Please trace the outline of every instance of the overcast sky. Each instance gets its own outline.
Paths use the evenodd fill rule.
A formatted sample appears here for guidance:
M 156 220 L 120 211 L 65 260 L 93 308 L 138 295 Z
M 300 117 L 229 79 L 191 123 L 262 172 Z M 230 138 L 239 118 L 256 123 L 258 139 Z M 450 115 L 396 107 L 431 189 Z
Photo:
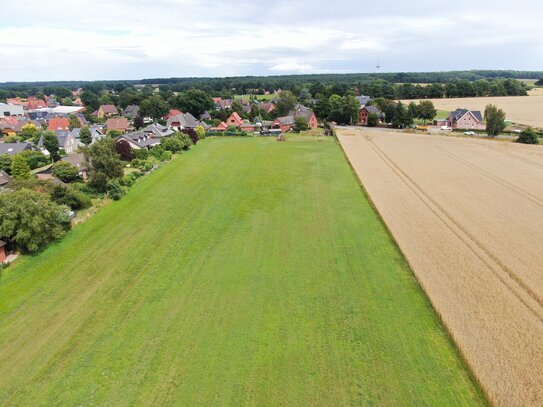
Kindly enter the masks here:
M 458 0 L 452 2 L 385 0 L 376 1 L 354 0 L 316 0 L 310 1 L 262 0 L 89 0 L 27 1 L 2 1 L 0 24 L 0 81 L 135 79 L 160 77 L 266 75 L 312 73 L 376 72 L 379 63 L 383 72 L 473 69 L 500 69 L 543 70 L 543 2 L 539 0 L 517 0 L 513 2 Z

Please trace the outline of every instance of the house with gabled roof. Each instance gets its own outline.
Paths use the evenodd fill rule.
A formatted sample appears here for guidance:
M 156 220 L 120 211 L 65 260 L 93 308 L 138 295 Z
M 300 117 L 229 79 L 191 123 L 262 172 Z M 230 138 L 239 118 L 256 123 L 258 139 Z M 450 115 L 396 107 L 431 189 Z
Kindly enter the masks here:
M 70 124 L 70 122 L 68 118 L 64 117 L 56 117 L 51 119 L 50 118 L 48 125 L 48 130 L 52 131 L 63 130 L 69 130 Z
M 63 150 L 68 154 L 72 154 L 76 152 L 79 147 L 83 146 L 83 144 L 77 140 L 74 136 L 71 131 L 67 130 L 56 130 L 55 134 L 58 140 L 59 148 Z M 43 135 L 39 140 L 37 146 L 44 151 Z
M 483 117 L 480 111 L 474 111 L 467 109 L 459 109 L 451 112 L 448 118 L 448 126 L 453 129 L 485 130 L 486 126 L 483 122 Z
M 167 121 L 167 126 L 172 128 L 175 130 L 180 130 L 192 128 L 193 129 L 200 125 L 200 123 L 192 114 L 188 113 L 184 113 L 169 118 Z
M 161 125 L 161 124 L 156 123 L 154 124 L 149 125 L 141 130 L 144 133 L 150 136 L 151 137 L 160 139 L 164 137 L 168 137 L 174 134 L 174 130 L 166 126 Z
M 107 120 L 106 125 L 107 131 L 115 130 L 117 131 L 126 132 L 129 128 L 129 123 L 127 118 L 123 117 L 120 117 L 116 118 L 111 118 Z
M 138 105 L 129 105 L 123 110 L 122 115 L 122 116 L 132 120 L 136 118 L 139 114 L 139 109 L 140 109 Z
M 6 154 L 10 156 L 13 156 L 23 151 L 28 150 L 35 150 L 35 148 L 31 143 L 25 142 L 19 142 L 15 143 L 0 143 L 0 155 Z
M 363 106 L 359 111 L 359 124 L 363 125 L 367 125 L 368 123 L 369 117 L 371 114 L 375 114 L 377 116 L 378 120 L 382 120 L 384 118 L 384 114 L 375 106 L 372 105 L 368 106 Z
M 242 118 L 241 118 L 237 112 L 233 112 L 230 116 L 226 121 L 226 122 L 228 126 L 232 126 L 239 127 L 244 123 Z
M 98 110 L 94 112 L 97 117 L 101 118 L 114 116 L 119 115 L 119 113 L 116 107 L 116 106 L 109 104 L 111 105 L 101 105 Z

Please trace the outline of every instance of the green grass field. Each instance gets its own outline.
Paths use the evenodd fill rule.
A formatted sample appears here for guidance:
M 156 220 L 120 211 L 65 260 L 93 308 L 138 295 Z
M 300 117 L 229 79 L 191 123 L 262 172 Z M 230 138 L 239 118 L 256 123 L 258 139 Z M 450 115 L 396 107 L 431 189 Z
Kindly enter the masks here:
M 279 94 L 274 93 L 276 94 L 262 95 L 251 95 L 247 94 L 241 95 L 234 95 L 234 99 L 239 99 L 250 100 L 251 96 L 256 96 L 256 99 L 260 101 L 268 101 L 275 98 L 279 97 Z
M 289 136 L 289 142 L 278 143 L 272 138 L 210 138 L 136 184 L 123 200 L 112 203 L 38 256 L 20 258 L 0 279 L 0 405 L 58 405 L 77 406 L 170 405 L 331 406 L 354 405 L 405 406 L 484 406 L 485 402 L 401 256 L 360 188 L 338 145 L 331 139 Z

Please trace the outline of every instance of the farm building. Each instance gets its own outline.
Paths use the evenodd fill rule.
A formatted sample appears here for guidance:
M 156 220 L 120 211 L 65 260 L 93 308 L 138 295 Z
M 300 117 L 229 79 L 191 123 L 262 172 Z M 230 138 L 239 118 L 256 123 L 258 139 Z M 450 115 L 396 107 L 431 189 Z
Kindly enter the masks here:
M 359 111 L 359 123 L 362 125 L 367 125 L 368 123 L 369 115 L 372 114 L 376 114 L 379 119 L 383 119 L 383 113 L 375 106 L 363 106 Z
M 448 126 L 454 129 L 484 130 L 486 129 L 486 125 L 483 123 L 483 119 L 482 115 L 480 111 L 474 111 L 467 109 L 457 109 L 451 112 L 448 119 Z

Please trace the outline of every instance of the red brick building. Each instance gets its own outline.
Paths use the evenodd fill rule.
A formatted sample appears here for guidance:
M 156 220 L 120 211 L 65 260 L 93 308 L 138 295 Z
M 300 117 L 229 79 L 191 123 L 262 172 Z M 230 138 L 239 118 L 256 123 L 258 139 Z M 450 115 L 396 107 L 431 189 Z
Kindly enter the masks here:
M 382 119 L 383 115 L 382 113 L 377 107 L 373 106 L 365 106 L 359 110 L 359 123 L 362 125 L 367 125 L 368 123 L 368 119 L 370 114 L 376 114 L 378 118 L 378 119 Z
M 68 118 L 64 118 L 56 117 L 58 118 L 53 118 L 49 121 L 48 126 L 48 130 L 52 131 L 63 130 L 69 130 L 70 123 Z

